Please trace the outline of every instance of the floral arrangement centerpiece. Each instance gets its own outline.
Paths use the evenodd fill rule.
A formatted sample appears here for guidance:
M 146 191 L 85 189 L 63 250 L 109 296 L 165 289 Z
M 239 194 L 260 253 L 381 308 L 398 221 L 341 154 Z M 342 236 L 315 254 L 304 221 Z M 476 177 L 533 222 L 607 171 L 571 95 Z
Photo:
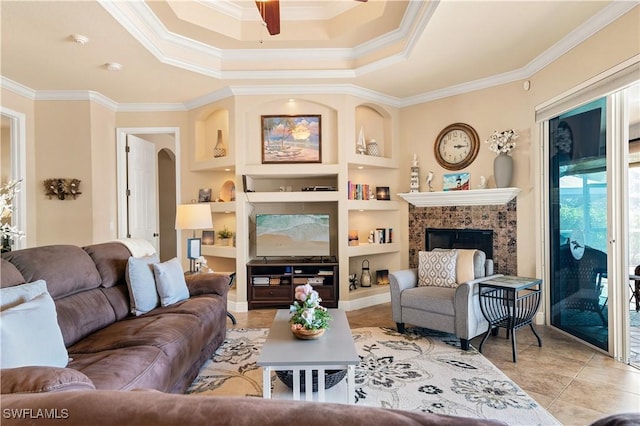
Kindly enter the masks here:
M 297 337 L 303 339 L 313 339 L 321 336 L 328 327 L 328 322 L 332 319 L 327 309 L 320 305 L 321 299 L 317 291 L 309 284 L 304 285 L 300 285 L 295 288 L 295 301 L 290 307 L 291 318 L 290 319 L 292 333 Z
M 0 238 L 2 241 L 2 247 L 6 244 L 10 245 L 13 239 L 17 238 L 20 239 L 26 236 L 24 232 L 11 225 L 11 219 L 14 209 L 13 204 L 13 200 L 17 192 L 19 192 L 19 186 L 21 179 L 16 181 L 10 181 L 4 184 L 0 188 Z
M 489 149 L 493 152 L 499 155 L 502 154 L 509 154 L 516 146 L 515 140 L 519 137 L 518 133 L 514 129 L 511 129 L 500 132 L 495 131 L 485 142 L 490 144 Z

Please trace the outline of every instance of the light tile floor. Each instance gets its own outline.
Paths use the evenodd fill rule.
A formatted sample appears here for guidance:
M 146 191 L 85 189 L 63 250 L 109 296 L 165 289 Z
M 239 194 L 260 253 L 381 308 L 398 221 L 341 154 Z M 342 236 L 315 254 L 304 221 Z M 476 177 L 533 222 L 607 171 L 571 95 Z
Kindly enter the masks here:
M 538 348 L 535 338 L 528 327 L 516 331 L 518 355 L 517 363 L 513 363 L 510 342 L 501 330 L 499 336 L 491 336 L 483 348 L 483 354 L 494 364 L 561 422 L 565 425 L 587 425 L 600 418 L 610 414 L 640 410 L 640 370 L 616 361 L 548 327 L 538 325 L 536 329 L 542 338 L 543 346 Z M 352 328 L 375 326 L 396 327 L 391 318 L 391 305 L 387 303 L 358 310 L 346 312 Z M 275 314 L 274 309 L 262 309 L 241 313 L 235 313 L 239 327 L 250 328 L 269 327 Z M 477 348 L 482 337 L 478 337 L 471 342 Z

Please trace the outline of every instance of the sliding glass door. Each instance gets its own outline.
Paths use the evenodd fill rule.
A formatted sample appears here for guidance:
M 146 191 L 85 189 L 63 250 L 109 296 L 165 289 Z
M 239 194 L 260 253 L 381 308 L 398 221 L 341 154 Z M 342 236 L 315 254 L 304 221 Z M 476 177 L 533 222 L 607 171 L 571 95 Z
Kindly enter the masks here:
M 606 351 L 609 341 L 607 274 L 607 227 L 608 201 L 606 135 L 606 98 L 602 98 L 549 119 L 549 163 L 550 167 L 549 190 L 550 293 L 550 317 L 552 325 Z

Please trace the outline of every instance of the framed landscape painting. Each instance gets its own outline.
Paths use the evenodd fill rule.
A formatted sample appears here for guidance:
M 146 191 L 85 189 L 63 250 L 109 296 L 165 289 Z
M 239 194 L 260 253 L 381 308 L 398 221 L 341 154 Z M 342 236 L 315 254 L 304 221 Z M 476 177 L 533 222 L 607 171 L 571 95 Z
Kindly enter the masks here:
M 466 172 L 464 173 L 452 173 L 444 175 L 443 190 L 446 191 L 462 190 L 466 190 L 470 189 L 469 182 L 470 174 Z
M 262 164 L 285 163 L 321 163 L 321 115 L 262 115 L 261 120 L 262 150 Z

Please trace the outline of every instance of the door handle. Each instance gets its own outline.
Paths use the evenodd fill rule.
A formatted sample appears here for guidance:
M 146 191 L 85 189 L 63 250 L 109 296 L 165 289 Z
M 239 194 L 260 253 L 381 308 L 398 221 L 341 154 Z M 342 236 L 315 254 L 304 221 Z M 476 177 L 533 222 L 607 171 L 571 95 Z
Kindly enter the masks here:
M 153 233 L 153 237 L 158 237 L 159 235 L 159 233 Z

